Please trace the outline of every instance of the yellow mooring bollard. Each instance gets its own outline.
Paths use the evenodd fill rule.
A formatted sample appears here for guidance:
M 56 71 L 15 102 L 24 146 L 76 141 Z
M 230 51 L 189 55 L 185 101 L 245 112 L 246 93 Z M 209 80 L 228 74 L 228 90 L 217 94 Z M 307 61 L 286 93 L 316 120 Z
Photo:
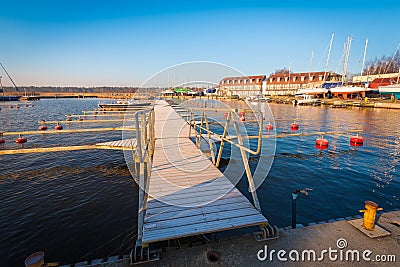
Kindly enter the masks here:
M 383 210 L 382 208 L 378 208 L 378 204 L 372 201 L 365 201 L 365 210 L 361 210 L 358 212 L 364 212 L 363 224 L 361 225 L 366 229 L 372 231 L 374 230 L 376 214 L 377 209 L 378 210 Z

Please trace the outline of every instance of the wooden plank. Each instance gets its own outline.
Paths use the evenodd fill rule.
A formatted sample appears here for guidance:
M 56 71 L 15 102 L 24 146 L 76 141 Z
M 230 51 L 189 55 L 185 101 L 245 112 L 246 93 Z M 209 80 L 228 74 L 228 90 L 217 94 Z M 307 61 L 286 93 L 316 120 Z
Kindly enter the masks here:
M 177 206 L 173 206 L 165 202 L 160 201 L 155 199 L 151 199 L 148 203 L 148 207 L 149 213 L 150 215 L 152 213 L 153 209 L 159 211 L 157 212 L 161 212 L 164 208 L 166 210 L 171 208 L 172 207 L 182 208 L 186 208 L 188 207 Z M 238 191 L 232 191 L 218 199 L 218 201 L 223 201 L 221 200 L 228 199 L 241 198 L 242 196 L 240 192 Z M 211 205 L 217 201 L 215 201 L 210 203 L 207 205 Z M 195 201 L 192 203 L 196 203 Z M 243 199 L 240 200 L 243 201 Z M 156 209 L 158 208 L 159 210 Z
M 98 147 L 91 145 L 85 145 L 83 146 L 76 146 L 58 147 L 38 148 L 18 149 L 14 149 L 0 150 L 0 155 L 20 154 L 35 153 L 46 153 L 51 152 L 70 151 L 81 150 L 98 149 Z
M 82 150 L 101 149 L 124 150 L 135 150 L 135 145 L 131 146 L 112 146 L 113 142 L 107 142 L 103 143 L 99 143 L 95 145 L 90 145 L 72 146 L 58 147 L 36 148 L 30 148 L 12 149 L 0 150 L 0 155 L 20 154 L 37 153 L 48 153 L 52 152 L 71 151 Z M 132 139 L 135 140 L 136 142 L 136 139 Z
M 40 124 L 52 124 L 63 123 L 67 124 L 74 123 L 104 123 L 117 122 L 130 121 L 134 121 L 131 119 L 95 119 L 91 120 L 80 120 L 62 121 L 39 121 Z M 95 116 L 97 116 L 96 114 Z
M 2 132 L 3 136 L 14 135 L 26 135 L 47 134 L 52 134 L 73 133 L 83 133 L 96 132 L 117 131 L 133 131 L 136 129 L 132 127 L 110 127 L 108 128 L 101 128 L 81 129 L 76 129 L 56 130 L 51 130 L 39 131 L 41 130 L 35 131 L 20 131 L 6 132 Z
M 94 117 L 120 117 L 125 116 L 124 112 L 123 114 L 92 114 L 68 114 L 64 115 L 68 118 L 69 117 L 73 118 L 77 117 L 77 118 Z
M 214 206 L 210 205 L 198 207 L 188 208 L 183 209 L 180 211 L 167 211 L 162 213 L 158 213 L 152 216 L 147 216 L 145 220 L 146 223 L 156 222 L 165 220 L 169 220 L 186 217 L 189 217 L 214 213 L 222 211 L 226 211 L 246 209 L 251 208 L 251 204 L 244 202 L 228 202 L 227 204 Z
M 153 222 L 144 221 L 147 223 L 144 225 L 151 225 L 151 231 L 158 230 L 176 228 L 174 227 L 195 226 L 201 223 L 208 222 L 218 221 L 240 217 L 245 217 L 255 215 L 259 215 L 259 212 L 255 209 L 246 207 L 242 209 L 222 210 L 213 213 L 211 212 L 207 212 L 190 216 L 184 217 L 172 218 L 168 220 L 165 220 Z
M 148 226 L 143 237 L 143 243 L 150 243 L 184 237 L 189 236 L 208 233 L 216 232 L 226 230 L 233 229 L 258 225 L 265 223 L 267 221 L 261 214 L 254 215 L 245 217 L 240 217 L 222 220 L 210 222 L 206 222 L 196 225 L 192 225 L 180 227 L 176 227 L 169 229 L 165 229 L 150 231 L 151 225 Z
M 181 190 L 193 188 L 192 190 L 200 190 L 198 191 L 214 189 L 210 187 L 216 187 L 233 188 L 234 186 L 228 181 L 221 179 L 211 182 L 207 181 L 204 177 L 204 183 L 200 185 L 202 186 L 197 186 L 193 189 L 194 185 L 190 180 L 176 179 L 177 180 L 166 179 L 159 179 L 159 184 L 157 185 L 152 186 L 152 192 L 159 192 L 157 191 L 164 192 L 169 191 L 177 186 L 179 186 Z M 157 182 L 157 179 L 151 181 L 156 182 Z M 168 183 L 165 186 L 164 182 Z
M 204 196 L 208 194 L 210 195 L 214 195 L 217 193 L 222 193 L 230 191 L 234 186 L 231 184 L 213 185 L 203 186 L 191 185 L 187 183 L 180 186 L 176 184 L 171 184 L 171 186 L 165 187 L 152 188 L 152 194 L 158 193 L 167 194 L 169 198 L 162 198 L 166 201 L 169 201 L 173 195 L 174 199 L 185 198 L 191 198 L 200 195 Z M 216 191 L 212 189 L 218 186 L 218 190 Z
M 100 143 L 96 144 L 96 146 L 101 146 L 118 147 L 127 147 L 125 148 L 135 147 L 136 145 L 136 139 L 126 139 L 122 140 L 112 141 Z

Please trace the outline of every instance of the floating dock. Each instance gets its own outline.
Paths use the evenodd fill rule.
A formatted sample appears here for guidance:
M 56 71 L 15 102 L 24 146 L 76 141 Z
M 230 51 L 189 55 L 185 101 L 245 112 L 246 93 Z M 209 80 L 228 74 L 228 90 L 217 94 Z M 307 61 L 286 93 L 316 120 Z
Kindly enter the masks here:
M 155 107 L 155 133 L 156 139 L 149 188 L 149 198 L 143 226 L 143 243 L 147 244 L 160 241 L 244 227 L 266 224 L 267 220 L 212 163 L 189 138 L 189 126 L 186 121 L 182 119 L 173 108 L 164 101 L 159 101 Z

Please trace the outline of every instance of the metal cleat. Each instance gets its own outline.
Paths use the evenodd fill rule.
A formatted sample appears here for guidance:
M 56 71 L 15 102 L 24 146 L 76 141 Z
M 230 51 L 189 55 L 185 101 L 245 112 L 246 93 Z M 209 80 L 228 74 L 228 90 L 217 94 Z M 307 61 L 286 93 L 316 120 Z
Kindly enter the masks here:
M 260 227 L 260 231 L 253 234 L 257 242 L 258 241 L 264 241 L 268 240 L 275 239 L 279 238 L 279 230 L 277 226 L 272 226 L 269 224 L 265 224 L 267 225 L 261 225 Z

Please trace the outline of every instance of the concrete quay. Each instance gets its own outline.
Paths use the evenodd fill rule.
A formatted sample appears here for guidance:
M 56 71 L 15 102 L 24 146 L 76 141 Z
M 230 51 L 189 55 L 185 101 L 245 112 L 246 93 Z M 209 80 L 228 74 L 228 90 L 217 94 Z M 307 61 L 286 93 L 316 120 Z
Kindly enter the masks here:
M 231 238 L 217 241 L 210 241 L 205 244 L 191 247 L 187 246 L 178 249 L 170 247 L 163 249 L 160 255 L 160 260 L 136 265 L 137 266 L 248 266 L 373 266 L 400 266 L 400 210 L 380 214 L 378 225 L 390 232 L 389 236 L 373 238 L 368 237 L 348 222 L 360 217 L 349 217 L 315 223 L 305 227 L 299 225 L 295 230 L 288 227 L 280 230 L 280 238 L 261 242 L 257 242 L 251 234 Z M 73 265 L 64 265 L 67 267 L 78 266 L 129 267 L 129 256 L 125 255 L 121 259 L 117 257 L 104 260 L 100 259 L 89 262 L 84 262 Z M 315 261 L 313 255 L 315 251 Z

